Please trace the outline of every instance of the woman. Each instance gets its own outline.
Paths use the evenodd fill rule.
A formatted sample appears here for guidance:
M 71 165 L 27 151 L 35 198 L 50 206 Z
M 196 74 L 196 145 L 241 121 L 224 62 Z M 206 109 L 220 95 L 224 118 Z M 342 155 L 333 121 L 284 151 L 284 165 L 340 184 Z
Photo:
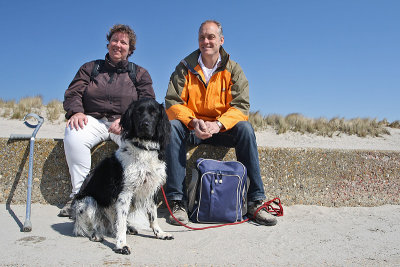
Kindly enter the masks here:
M 64 141 L 64 147 L 72 184 L 71 200 L 60 210 L 59 216 L 67 217 L 71 216 L 71 203 L 74 196 L 79 190 L 91 167 L 91 148 L 106 140 L 112 140 L 119 145 L 121 128 L 119 124 L 120 118 L 131 102 L 138 99 L 147 97 L 156 98 L 152 86 L 152 80 L 147 70 L 139 66 L 129 63 L 127 59 L 135 51 L 136 36 L 133 30 L 128 26 L 119 24 L 112 27 L 107 35 L 108 42 L 107 47 L 108 51 L 104 61 L 91 61 L 81 66 L 65 93 L 64 100 L 64 106 L 67 120 Z M 133 71 L 131 66 L 135 66 L 135 71 Z

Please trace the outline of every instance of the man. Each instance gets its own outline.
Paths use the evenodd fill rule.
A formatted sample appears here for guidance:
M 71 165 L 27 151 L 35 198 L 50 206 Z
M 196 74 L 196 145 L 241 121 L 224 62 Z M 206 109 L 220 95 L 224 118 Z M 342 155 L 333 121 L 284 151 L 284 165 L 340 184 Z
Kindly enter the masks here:
M 198 37 L 199 48 L 180 62 L 171 76 L 165 100 L 167 113 L 171 123 L 171 139 L 167 151 L 167 172 L 166 195 L 171 204 L 174 216 L 183 223 L 188 223 L 188 218 L 184 201 L 186 201 L 185 190 L 186 146 L 187 142 L 192 145 L 207 144 L 231 147 L 235 147 L 237 159 L 246 166 L 250 182 L 248 194 L 248 213 L 253 214 L 262 204 L 262 200 L 266 199 L 260 172 L 257 145 L 253 128 L 247 120 L 249 112 L 249 91 L 248 82 L 239 64 L 231 60 L 223 48 L 224 40 L 221 24 L 217 21 L 209 20 L 201 24 Z M 275 217 L 262 209 L 255 218 L 256 222 L 265 225 L 274 225 L 278 222 Z M 170 215 L 167 221 L 172 224 L 177 224 Z

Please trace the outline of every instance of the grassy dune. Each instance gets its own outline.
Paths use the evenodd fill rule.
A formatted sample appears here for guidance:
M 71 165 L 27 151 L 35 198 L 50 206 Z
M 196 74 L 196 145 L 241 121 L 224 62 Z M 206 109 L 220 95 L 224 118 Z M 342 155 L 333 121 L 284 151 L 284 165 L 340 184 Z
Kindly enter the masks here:
M 307 118 L 300 114 L 295 113 L 284 116 L 274 114 L 265 116 L 261 115 L 258 111 L 250 114 L 249 120 L 257 131 L 267 128 L 269 126 L 274 128 L 278 134 L 281 134 L 290 131 L 303 133 L 310 133 L 318 135 L 331 137 L 343 133 L 350 135 L 356 135 L 360 137 L 372 136 L 377 137 L 383 134 L 390 134 L 387 128 L 389 127 L 394 128 L 400 128 L 400 121 L 396 120 L 390 124 L 386 119 L 379 121 L 377 119 L 365 118 L 356 118 L 348 119 L 336 117 L 330 119 L 322 118 L 312 119 L 314 118 Z
M 43 116 L 48 120 L 52 122 L 58 121 L 64 114 L 64 110 L 61 101 L 57 100 L 52 100 L 46 105 L 43 104 L 42 96 L 35 96 L 33 97 L 29 97 L 21 98 L 17 103 L 15 100 L 7 101 L 0 99 L 0 116 L 5 118 L 12 119 L 23 119 L 26 114 L 31 113 L 35 113 L 39 115 Z
M 365 118 L 360 118 L 346 119 L 337 117 L 329 119 L 323 118 L 307 118 L 300 114 L 295 113 L 285 116 L 273 114 L 264 116 L 258 111 L 250 113 L 249 119 L 256 131 L 260 131 L 268 127 L 272 127 L 279 135 L 289 131 L 293 132 L 310 133 L 318 135 L 331 137 L 343 133 L 351 135 L 356 135 L 360 137 L 372 136 L 375 137 L 385 134 L 390 134 L 387 127 L 400 128 L 400 120 L 389 123 L 386 119 L 379 121 L 377 119 Z M 41 96 L 35 96 L 22 98 L 18 101 L 13 100 L 9 101 L 0 100 L 0 116 L 9 119 L 22 119 L 27 114 L 33 112 L 45 117 L 48 121 L 55 122 L 63 119 L 64 113 L 62 102 L 58 100 L 52 100 L 45 106 Z

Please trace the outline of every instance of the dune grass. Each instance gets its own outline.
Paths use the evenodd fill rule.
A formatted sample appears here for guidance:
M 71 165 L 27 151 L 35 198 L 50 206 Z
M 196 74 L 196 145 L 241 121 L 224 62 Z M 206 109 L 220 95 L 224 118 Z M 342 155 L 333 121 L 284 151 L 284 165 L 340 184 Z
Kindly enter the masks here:
M 400 129 L 400 120 L 397 120 L 389 124 L 389 127 L 394 128 Z
M 308 118 L 298 113 L 293 113 L 286 116 L 272 114 L 264 116 L 258 111 L 254 112 L 250 112 L 249 120 L 256 131 L 260 131 L 271 126 L 278 134 L 282 134 L 288 132 L 310 133 L 322 136 L 330 137 L 341 134 L 356 135 L 360 137 L 370 136 L 375 137 L 385 134 L 390 134 L 387 127 L 396 128 L 400 129 L 400 121 L 398 120 L 390 123 L 386 120 L 378 121 L 377 119 L 363 118 L 359 118 L 347 119 L 336 117 L 330 119 L 324 118 Z M 43 104 L 42 96 L 38 96 L 21 98 L 17 103 L 15 100 L 6 101 L 0 98 L 0 116 L 5 118 L 14 119 L 22 119 L 27 114 L 33 112 L 43 116 L 52 123 L 64 117 L 64 112 L 62 102 L 58 100 L 52 100 L 46 105 Z
M 12 119 L 23 119 L 26 114 L 30 113 L 35 113 L 41 116 L 45 116 L 48 121 L 54 122 L 60 119 L 60 116 L 63 116 L 64 112 L 61 101 L 57 100 L 52 100 L 46 105 L 43 104 L 43 100 L 42 96 L 38 95 L 33 97 L 26 97 L 22 98 L 17 102 L 13 100 L 6 101 L 0 98 L 0 107 L 1 111 L 0 116 L 5 118 Z
M 51 121 L 56 121 L 60 118 L 61 114 L 63 116 L 65 112 L 64 111 L 62 102 L 61 102 L 58 100 L 51 100 L 46 106 L 46 111 L 47 119 L 49 119 Z
M 312 118 L 307 118 L 300 114 L 296 113 L 290 114 L 284 117 L 280 115 L 275 114 L 264 116 L 259 112 L 250 112 L 249 120 L 257 132 L 258 131 L 265 129 L 269 126 L 271 127 L 279 134 L 285 133 L 289 131 L 293 132 L 310 133 L 318 135 L 331 137 L 342 134 L 355 135 L 362 137 L 370 136 L 377 137 L 386 134 L 391 134 L 386 127 L 399 128 L 400 124 L 398 120 L 390 124 L 387 120 L 378 121 L 377 119 L 363 118 L 346 119 L 337 117 L 331 119 L 321 118 L 314 119 Z
M 21 98 L 14 108 L 13 111 L 11 118 L 14 119 L 21 119 L 27 114 L 32 112 L 39 113 L 43 105 L 42 97 L 40 96 L 36 96 L 32 97 L 29 97 Z

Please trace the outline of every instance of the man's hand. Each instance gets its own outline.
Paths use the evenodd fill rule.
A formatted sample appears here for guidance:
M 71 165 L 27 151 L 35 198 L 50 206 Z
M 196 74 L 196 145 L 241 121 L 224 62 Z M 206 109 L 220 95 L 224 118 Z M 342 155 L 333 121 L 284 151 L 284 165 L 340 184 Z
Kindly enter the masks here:
M 118 119 L 114 121 L 111 125 L 108 130 L 108 132 L 118 135 L 122 134 L 121 133 L 120 119 Z
M 211 135 L 214 134 L 219 133 L 221 129 L 217 123 L 217 121 L 212 121 L 214 122 L 208 121 L 206 123 L 205 121 L 206 128 L 207 126 L 208 131 Z
M 86 124 L 87 124 L 88 120 L 86 115 L 82 113 L 75 113 L 74 115 L 70 117 L 66 124 L 66 127 L 71 127 L 69 128 L 78 130 L 79 128 L 83 129 Z
M 194 128 L 195 134 L 197 137 L 203 140 L 204 140 L 211 137 L 212 135 L 207 127 L 205 122 L 203 120 L 199 119 L 194 119 L 190 122 L 190 126 Z

